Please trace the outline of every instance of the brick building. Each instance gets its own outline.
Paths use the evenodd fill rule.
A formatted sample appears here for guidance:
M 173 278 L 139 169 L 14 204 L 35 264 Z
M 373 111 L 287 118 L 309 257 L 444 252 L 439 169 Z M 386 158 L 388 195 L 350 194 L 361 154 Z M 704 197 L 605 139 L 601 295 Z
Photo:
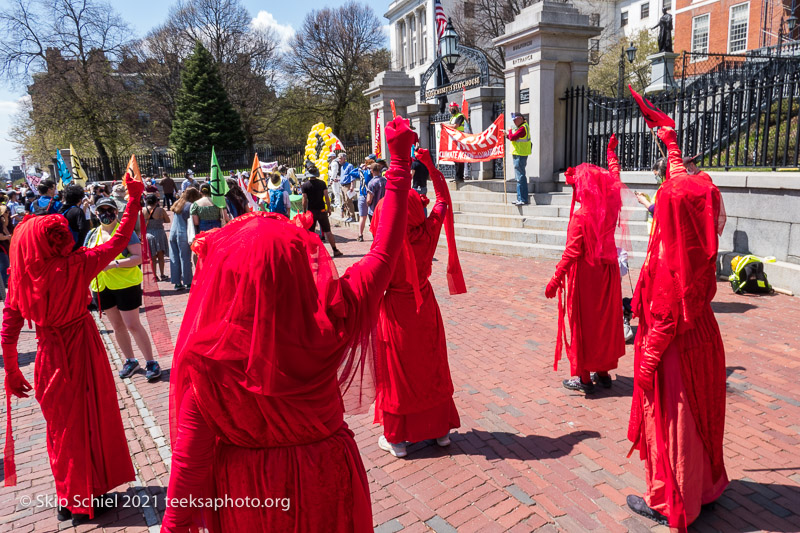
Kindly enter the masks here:
M 790 17 L 795 0 L 676 0 L 674 13 L 674 50 L 678 53 L 684 51 L 696 54 L 736 54 L 757 49 L 778 45 L 781 19 Z M 783 42 L 785 43 L 797 37 L 797 27 L 790 36 L 785 22 L 783 32 Z M 795 6 L 795 17 L 800 11 Z

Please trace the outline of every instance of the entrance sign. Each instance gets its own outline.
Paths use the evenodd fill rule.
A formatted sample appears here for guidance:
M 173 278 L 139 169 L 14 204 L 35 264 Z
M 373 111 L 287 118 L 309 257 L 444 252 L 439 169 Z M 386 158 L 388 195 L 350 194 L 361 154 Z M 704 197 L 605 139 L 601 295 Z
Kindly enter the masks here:
M 504 115 L 500 115 L 486 130 L 477 134 L 470 134 L 459 131 L 447 124 L 443 124 L 441 128 L 441 136 L 439 140 L 438 161 L 469 162 L 483 162 L 505 157 Z

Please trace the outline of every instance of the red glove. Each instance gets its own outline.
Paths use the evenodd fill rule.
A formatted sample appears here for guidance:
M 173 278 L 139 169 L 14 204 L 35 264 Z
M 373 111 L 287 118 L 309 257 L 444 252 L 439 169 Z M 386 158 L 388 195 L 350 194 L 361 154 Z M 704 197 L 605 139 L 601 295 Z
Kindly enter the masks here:
M 23 375 L 18 366 L 18 352 L 16 346 L 12 344 L 2 344 L 3 354 L 3 358 L 5 369 L 5 385 L 7 394 L 11 394 L 18 397 L 25 398 L 29 397 L 27 393 L 31 391 L 32 387 Z
M 408 120 L 401 117 L 397 117 L 387 124 L 385 129 L 387 142 L 391 158 L 391 167 L 410 168 L 410 159 L 411 147 L 413 146 L 416 134 L 410 129 Z
M 607 149 L 609 151 L 615 151 L 618 145 L 618 141 L 615 135 L 616 134 L 612 134 L 609 140 L 608 146 Z
M 546 287 L 545 294 L 546 298 L 551 299 L 555 297 L 558 289 L 561 285 L 560 280 L 554 276 L 550 281 Z
M 639 372 L 635 375 L 635 385 L 636 385 L 643 390 L 649 392 L 654 389 L 654 375 L 643 368 L 640 368 Z
M 425 149 L 417 150 L 415 155 L 417 160 L 418 160 L 426 166 L 435 166 L 430 155 L 429 150 Z
M 662 127 L 658 129 L 657 135 L 664 143 L 668 145 L 673 143 L 677 144 L 677 134 L 675 130 L 669 127 Z
M 125 185 L 130 199 L 134 199 L 139 200 L 144 192 L 144 183 L 134 178 L 127 172 L 123 180 Z
M 575 180 L 575 168 L 573 167 L 568 167 L 565 172 L 565 180 L 567 184 L 574 184 Z

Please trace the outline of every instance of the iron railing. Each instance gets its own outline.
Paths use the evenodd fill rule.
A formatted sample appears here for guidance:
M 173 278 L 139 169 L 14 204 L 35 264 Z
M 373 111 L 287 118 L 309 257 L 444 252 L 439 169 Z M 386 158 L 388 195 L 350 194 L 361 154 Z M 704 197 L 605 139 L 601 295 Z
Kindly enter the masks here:
M 679 143 L 684 154 L 701 154 L 698 163 L 702 167 L 729 170 L 735 168 L 797 168 L 800 154 L 800 62 L 778 60 L 761 63 L 759 68 L 751 63 L 739 68 L 739 74 L 711 75 L 687 85 L 683 89 L 648 98 L 676 121 Z M 611 134 L 615 132 L 619 140 L 618 153 L 623 170 L 648 170 L 660 155 L 659 143 L 646 125 L 639 109 L 633 99 L 620 99 L 603 96 L 584 87 L 573 87 L 565 93 L 567 132 L 565 139 L 565 158 L 562 169 L 585 161 L 606 166 L 606 145 Z

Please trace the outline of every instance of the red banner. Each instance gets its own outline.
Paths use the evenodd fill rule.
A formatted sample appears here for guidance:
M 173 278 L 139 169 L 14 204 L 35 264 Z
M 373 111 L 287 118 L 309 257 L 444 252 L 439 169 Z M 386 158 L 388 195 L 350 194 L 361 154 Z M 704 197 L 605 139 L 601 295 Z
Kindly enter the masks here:
M 374 135 L 375 139 L 375 149 L 374 153 L 379 160 L 381 157 L 381 149 L 382 141 L 381 137 L 380 120 L 380 110 L 376 110 L 375 133 Z
M 438 157 L 439 161 L 466 162 L 482 162 L 504 157 L 505 138 L 504 133 L 504 118 L 501 114 L 485 131 L 477 134 L 470 134 L 459 131 L 449 125 L 443 125 L 439 142 Z

